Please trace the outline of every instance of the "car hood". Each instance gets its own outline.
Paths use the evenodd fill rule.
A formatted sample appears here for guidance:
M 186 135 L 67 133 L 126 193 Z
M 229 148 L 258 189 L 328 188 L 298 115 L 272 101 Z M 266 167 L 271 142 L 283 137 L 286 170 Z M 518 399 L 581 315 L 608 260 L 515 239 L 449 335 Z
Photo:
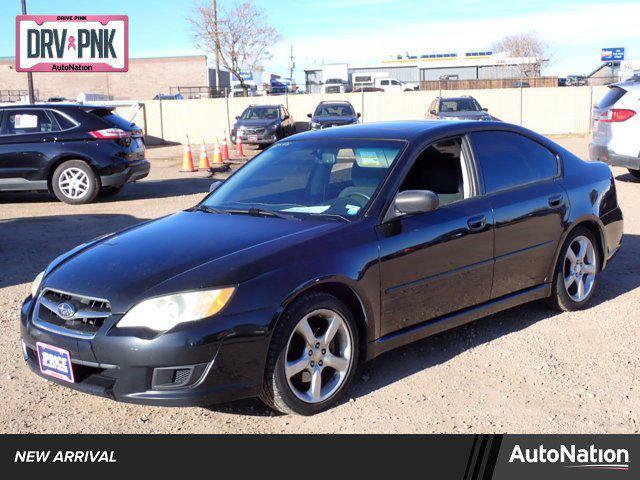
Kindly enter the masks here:
M 330 124 L 333 125 L 344 125 L 353 123 L 357 121 L 357 117 L 351 116 L 322 116 L 320 117 L 313 117 L 312 120 L 314 123 L 318 123 L 324 125 Z
M 277 248 L 286 248 L 341 224 L 334 222 L 301 221 L 243 215 L 214 214 L 197 211 L 185 211 L 108 236 L 74 250 L 50 267 L 44 281 L 43 286 L 75 294 L 108 300 L 114 313 L 123 313 L 144 298 L 171 293 L 162 289 L 162 285 L 179 275 L 188 279 L 182 284 L 185 290 L 237 284 L 260 273 L 254 269 L 241 268 L 249 261 L 254 262 L 262 255 L 269 255 Z M 210 263 L 215 264 L 205 279 L 199 278 L 193 283 L 188 281 L 189 272 Z
M 440 117 L 443 118 L 452 118 L 459 119 L 474 120 L 489 119 L 490 115 L 486 112 L 482 111 L 476 112 L 478 111 L 462 111 L 460 112 L 441 112 Z
M 278 120 L 266 119 L 263 120 L 257 119 L 255 120 L 237 120 L 235 124 L 236 128 L 243 126 L 248 127 L 265 127 L 278 124 Z

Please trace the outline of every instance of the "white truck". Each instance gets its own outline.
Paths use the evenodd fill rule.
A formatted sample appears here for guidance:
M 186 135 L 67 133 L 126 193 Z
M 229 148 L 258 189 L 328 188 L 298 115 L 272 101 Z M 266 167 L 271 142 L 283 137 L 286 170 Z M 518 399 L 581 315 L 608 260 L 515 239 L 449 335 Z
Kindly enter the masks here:
M 345 93 L 349 91 L 349 83 L 348 64 L 325 64 L 322 69 L 322 93 Z
M 359 73 L 353 74 L 353 87 L 354 91 L 360 91 L 363 89 L 367 91 L 401 92 L 418 90 L 420 86 L 416 83 L 403 82 L 393 77 L 389 77 L 388 73 L 384 72 L 363 72 Z

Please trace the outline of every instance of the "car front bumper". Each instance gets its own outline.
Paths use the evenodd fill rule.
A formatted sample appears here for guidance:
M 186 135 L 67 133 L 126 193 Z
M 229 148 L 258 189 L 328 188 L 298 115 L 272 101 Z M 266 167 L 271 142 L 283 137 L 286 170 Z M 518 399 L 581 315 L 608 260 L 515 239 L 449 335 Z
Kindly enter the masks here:
M 243 132 L 231 132 L 231 140 L 235 145 L 240 138 L 243 144 L 256 144 L 254 145 L 270 144 L 274 143 L 278 140 L 276 131 L 272 132 L 267 132 L 260 134 L 247 134 Z
M 132 163 L 123 170 L 119 172 L 107 175 L 100 175 L 101 184 L 103 187 L 116 186 L 116 187 L 142 179 L 148 176 L 150 171 L 150 163 L 145 160 L 142 160 Z
M 21 340 L 24 359 L 33 372 L 53 382 L 83 392 L 124 402 L 163 406 L 203 406 L 256 396 L 261 387 L 269 341 L 268 329 L 252 329 L 249 333 L 239 334 L 234 325 L 259 325 L 269 316 L 266 311 L 255 311 L 228 319 L 222 317 L 209 321 L 196 322 L 189 328 L 178 329 L 148 338 L 141 338 L 122 333 L 115 325 L 121 316 L 113 319 L 91 339 L 83 339 L 61 334 L 32 322 L 34 302 L 30 296 L 24 302 L 21 312 Z M 47 344 L 69 351 L 75 382 L 69 383 L 40 373 L 36 342 Z M 167 377 L 171 381 L 172 371 L 190 370 L 188 378 L 174 385 L 166 382 Z
M 590 143 L 589 146 L 589 156 L 591 161 L 601 161 L 613 166 L 622 167 L 634 170 L 640 170 L 640 157 L 627 156 L 618 154 L 607 146 Z

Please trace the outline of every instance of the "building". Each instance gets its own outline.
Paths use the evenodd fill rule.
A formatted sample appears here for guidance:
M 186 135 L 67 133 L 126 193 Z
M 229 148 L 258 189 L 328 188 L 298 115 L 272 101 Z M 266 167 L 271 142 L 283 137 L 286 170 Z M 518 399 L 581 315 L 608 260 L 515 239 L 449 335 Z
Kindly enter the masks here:
M 510 57 L 506 52 L 494 53 L 490 51 L 467 51 L 429 54 L 421 55 L 401 55 L 374 65 L 348 65 L 349 82 L 352 83 L 352 75 L 360 73 L 379 73 L 404 82 L 423 82 L 447 80 L 479 80 L 518 79 L 526 75 L 535 77 L 540 75 L 541 61 L 535 58 Z M 305 70 L 306 90 L 310 93 L 321 93 L 322 68 Z
M 114 100 L 148 100 L 160 93 L 164 94 L 196 91 L 199 96 L 207 95 L 207 90 L 215 86 L 215 70 L 210 68 L 205 55 L 146 58 L 130 58 L 128 72 L 79 72 L 67 73 L 61 72 L 33 73 L 34 87 L 37 98 L 42 101 L 52 97 L 63 97 L 74 101 L 80 93 L 95 93 L 113 96 Z M 15 72 L 15 62 L 13 57 L 0 58 L 0 101 L 16 101 L 20 91 L 25 96 L 27 89 L 27 73 Z M 185 98 L 191 95 L 183 94 Z M 226 78 L 228 83 L 228 72 Z

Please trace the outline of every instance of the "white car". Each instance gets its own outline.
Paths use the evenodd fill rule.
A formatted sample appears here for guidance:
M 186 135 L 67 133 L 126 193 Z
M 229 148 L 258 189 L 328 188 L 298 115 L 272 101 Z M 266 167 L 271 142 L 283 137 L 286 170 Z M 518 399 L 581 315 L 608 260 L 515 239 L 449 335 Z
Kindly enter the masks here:
M 613 166 L 625 167 L 636 177 L 640 179 L 640 78 L 633 79 L 610 85 L 610 89 L 602 100 L 594 109 L 593 139 L 589 146 L 590 160 L 597 160 L 605 162 Z

